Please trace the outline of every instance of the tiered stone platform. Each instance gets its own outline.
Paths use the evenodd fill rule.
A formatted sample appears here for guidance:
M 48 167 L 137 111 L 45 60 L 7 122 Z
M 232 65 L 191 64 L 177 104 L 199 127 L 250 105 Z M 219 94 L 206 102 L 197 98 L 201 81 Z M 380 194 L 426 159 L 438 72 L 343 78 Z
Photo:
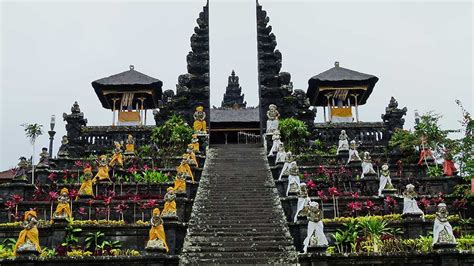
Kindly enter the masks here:
M 181 263 L 224 264 L 283 264 L 296 263 L 297 258 L 276 191 L 265 157 L 264 151 L 261 147 L 253 145 L 228 145 L 217 146 L 210 150 L 208 160 L 209 168 L 203 172 L 189 225 L 189 231 L 186 237 L 181 259 Z

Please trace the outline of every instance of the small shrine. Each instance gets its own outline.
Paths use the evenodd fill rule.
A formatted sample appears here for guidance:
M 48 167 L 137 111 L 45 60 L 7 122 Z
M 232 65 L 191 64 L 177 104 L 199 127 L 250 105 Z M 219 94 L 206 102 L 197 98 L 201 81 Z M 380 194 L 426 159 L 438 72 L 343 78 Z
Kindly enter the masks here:
M 93 81 L 92 85 L 103 107 L 112 111 L 112 125 L 117 125 L 136 126 L 146 124 L 147 110 L 156 109 L 162 97 L 162 81 L 139 72 L 135 70 L 133 65 L 130 65 L 130 69 L 120 73 Z
M 335 66 L 330 69 L 310 78 L 308 82 L 309 85 L 307 95 L 312 106 L 322 107 L 323 109 L 325 122 L 354 122 L 354 110 L 355 114 L 355 121 L 359 123 L 358 107 L 365 104 L 378 80 L 376 76 L 362 73 L 346 68 L 340 67 L 339 62 L 335 62 Z
M 239 77 L 235 75 L 235 71 L 233 69 L 231 73 L 231 74 L 228 78 L 228 84 L 226 88 L 226 91 L 223 97 L 223 102 L 222 100 L 221 108 L 227 108 L 238 109 L 245 108 L 247 103 L 244 100 L 244 94 L 241 93 L 242 89 L 239 84 Z

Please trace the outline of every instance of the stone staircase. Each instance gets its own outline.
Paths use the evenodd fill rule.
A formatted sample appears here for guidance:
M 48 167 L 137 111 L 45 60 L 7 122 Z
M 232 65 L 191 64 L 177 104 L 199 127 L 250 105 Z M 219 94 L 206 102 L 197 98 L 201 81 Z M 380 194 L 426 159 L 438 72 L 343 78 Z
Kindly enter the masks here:
M 274 183 L 263 148 L 256 145 L 242 145 L 228 145 L 214 146 L 208 153 L 208 157 L 203 172 L 195 201 L 183 250 L 180 260 L 180 264 L 297 264 L 297 253 L 293 245 Z

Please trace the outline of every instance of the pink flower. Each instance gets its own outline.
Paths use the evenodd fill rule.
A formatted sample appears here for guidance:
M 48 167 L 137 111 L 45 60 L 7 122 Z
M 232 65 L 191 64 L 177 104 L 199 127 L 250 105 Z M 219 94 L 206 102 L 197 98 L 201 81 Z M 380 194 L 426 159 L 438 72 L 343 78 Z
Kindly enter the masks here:
M 6 206 L 8 210 L 13 210 L 16 206 L 17 204 L 14 202 L 10 200 L 5 202 L 5 206 Z
M 323 190 L 319 190 L 318 192 L 317 190 L 317 194 L 320 199 L 324 201 L 324 200 L 328 199 L 327 198 Z
M 48 176 L 48 179 L 52 182 L 54 182 L 57 177 L 56 173 L 52 172 L 54 173 L 50 173 Z
M 49 191 L 49 195 L 48 193 L 50 201 L 53 201 L 57 199 L 59 195 L 57 192 L 53 191 L 51 191 L 50 193 Z
M 150 169 L 147 164 L 144 164 L 143 168 L 145 172 L 146 171 Z
M 340 194 L 336 187 L 330 187 L 328 190 L 329 195 L 333 197 L 336 197 L 340 195 Z
M 132 195 L 130 198 L 134 204 L 138 203 L 141 199 L 142 198 L 138 195 Z
M 81 215 L 85 215 L 87 213 L 85 208 L 84 207 L 80 207 L 79 209 L 78 207 L 78 213 Z
M 316 185 L 313 180 L 310 179 L 306 184 L 309 189 L 313 189 L 316 188 Z
M 13 194 L 11 197 L 12 200 L 17 204 L 23 200 L 23 199 L 20 195 L 16 194 Z
M 150 209 L 156 206 L 157 200 L 151 199 L 149 200 L 145 203 L 145 208 L 150 208 Z
M 429 207 L 430 205 L 430 200 L 428 200 L 428 199 L 424 197 L 425 198 L 420 199 L 418 204 L 420 205 L 420 204 L 425 208 Z
M 123 200 L 121 203 L 114 207 L 114 209 L 115 209 L 117 213 L 122 214 L 128 207 Z
M 110 205 L 111 201 L 112 201 L 112 197 L 105 197 L 103 201 L 105 205 Z
M 367 199 L 365 203 L 367 209 L 372 209 L 375 205 L 372 201 Z
M 88 199 L 86 203 L 90 206 L 92 206 L 94 204 L 94 200 L 90 199 L 89 200 Z
M 77 167 L 81 167 L 83 165 L 81 161 L 79 160 L 78 160 L 74 162 L 74 165 Z
M 351 193 L 351 195 L 354 199 L 358 199 L 359 197 L 359 196 L 358 192 L 353 192 L 355 193 Z
M 75 199 L 78 195 L 78 191 L 74 189 L 71 189 L 69 192 L 69 196 L 71 199 Z
M 352 202 L 348 203 L 348 207 L 352 212 L 359 211 L 362 209 L 362 203 L 358 202 Z

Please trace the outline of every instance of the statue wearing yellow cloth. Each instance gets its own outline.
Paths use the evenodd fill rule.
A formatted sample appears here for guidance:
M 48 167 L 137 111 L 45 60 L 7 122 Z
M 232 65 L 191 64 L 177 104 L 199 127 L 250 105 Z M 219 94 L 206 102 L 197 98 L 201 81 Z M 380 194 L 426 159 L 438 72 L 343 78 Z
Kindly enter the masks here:
M 113 167 L 117 165 L 123 167 L 123 161 L 122 148 L 121 150 L 122 145 L 119 142 L 115 141 L 114 143 L 115 147 L 114 149 L 114 153 L 109 163 L 109 166 Z
M 111 181 L 109 175 L 109 169 L 106 155 L 102 155 L 99 157 L 98 166 L 98 171 L 93 180 L 91 181 L 94 183 L 96 183 L 98 181 Z
M 189 161 L 188 159 L 189 164 L 193 166 L 198 167 L 198 162 L 195 154 L 193 150 L 193 144 L 189 144 L 187 149 L 186 151 L 188 155 Z
M 16 244 L 14 250 L 14 254 L 20 253 L 41 252 L 39 241 L 39 233 L 36 225 L 38 224 L 37 217 L 37 213 L 33 209 L 29 211 L 25 212 L 23 224 L 22 223 L 23 229 L 20 233 Z
M 135 141 L 132 135 L 129 134 L 127 137 L 125 148 L 125 155 L 134 155 L 135 153 Z
M 56 220 L 60 220 L 68 218 L 72 218 L 72 214 L 69 203 L 69 192 L 67 188 L 63 188 L 62 190 L 61 188 L 60 194 L 58 198 L 58 204 L 54 213 L 53 214 L 53 219 Z
M 181 173 L 187 178 L 187 177 L 191 178 L 191 179 L 194 184 L 194 177 L 191 169 L 189 165 L 189 159 L 188 154 L 183 154 L 183 156 L 180 164 L 176 169 L 178 174 Z
M 158 208 L 154 208 L 156 209 L 153 209 L 153 215 L 150 222 L 151 226 L 152 226 L 149 232 L 149 239 L 146 245 L 146 250 L 161 251 L 168 252 L 169 250 L 166 241 L 166 237 L 163 225 L 163 221 L 161 217 L 160 216 L 160 211 Z
M 186 179 L 183 173 L 178 173 L 174 182 L 174 189 L 175 193 L 186 193 Z
M 197 134 L 193 134 L 192 137 L 192 143 L 191 143 L 193 146 L 193 151 L 196 153 L 200 153 L 200 146 L 198 136 Z
M 193 116 L 194 118 L 193 128 L 196 132 L 201 133 L 206 133 L 207 131 L 206 123 L 205 119 L 206 117 L 206 113 L 204 112 L 204 108 L 201 106 L 197 106 Z
M 78 197 L 85 198 L 89 198 L 94 196 L 92 187 L 93 183 L 92 178 L 93 180 L 92 167 L 88 164 L 87 163 L 83 171 L 83 181 L 80 188 L 78 192 Z
M 175 198 L 176 200 L 176 195 L 173 188 L 172 187 L 168 187 L 167 192 L 164 198 L 165 202 L 163 210 L 161 216 L 164 217 L 177 218 L 177 212 Z

